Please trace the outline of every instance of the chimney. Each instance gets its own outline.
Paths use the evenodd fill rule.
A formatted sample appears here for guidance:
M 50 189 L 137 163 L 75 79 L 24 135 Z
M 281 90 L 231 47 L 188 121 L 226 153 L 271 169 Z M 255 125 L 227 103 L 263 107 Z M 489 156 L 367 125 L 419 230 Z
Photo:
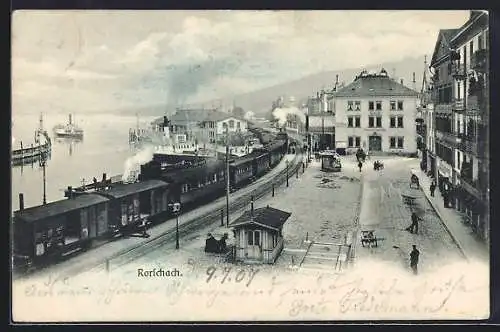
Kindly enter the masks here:
M 106 173 L 103 173 L 102 177 L 102 181 L 103 183 L 106 182 Z
M 22 211 L 24 210 L 24 197 L 23 193 L 19 193 L 19 210 Z
M 73 191 L 72 186 L 68 186 L 67 190 L 68 194 L 68 197 L 69 199 L 73 198 Z

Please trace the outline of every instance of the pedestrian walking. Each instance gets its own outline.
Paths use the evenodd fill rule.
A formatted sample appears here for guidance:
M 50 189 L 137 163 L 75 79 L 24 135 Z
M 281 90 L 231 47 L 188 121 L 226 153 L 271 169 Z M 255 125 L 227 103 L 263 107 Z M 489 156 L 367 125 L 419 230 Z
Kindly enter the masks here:
M 434 193 L 436 188 L 436 184 L 435 180 L 433 180 L 430 186 L 430 193 L 431 197 L 434 197 Z
M 362 163 L 360 160 L 358 163 L 359 170 L 361 173 L 362 167 Z
M 410 266 L 414 274 L 417 275 L 418 273 L 418 267 L 419 257 L 420 253 L 416 247 L 416 245 L 412 245 L 413 249 L 410 253 Z
M 419 218 L 415 212 L 412 212 L 411 219 L 412 223 L 411 224 L 406 230 L 410 231 L 410 233 L 413 233 L 418 234 L 418 224 Z

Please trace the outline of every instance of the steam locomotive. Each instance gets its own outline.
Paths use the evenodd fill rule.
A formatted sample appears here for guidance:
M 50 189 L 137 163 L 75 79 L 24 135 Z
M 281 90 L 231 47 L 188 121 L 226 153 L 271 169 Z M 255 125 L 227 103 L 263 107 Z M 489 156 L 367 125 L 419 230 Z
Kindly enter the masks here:
M 182 164 L 169 164 L 162 155 L 154 155 L 153 160 L 141 166 L 141 172 L 138 182 L 126 184 L 122 183 L 109 184 L 92 192 L 79 193 L 69 190 L 68 199 L 52 202 L 44 205 L 24 209 L 23 197 L 20 193 L 20 209 L 14 212 L 13 225 L 14 246 L 13 251 L 13 263 L 15 267 L 28 268 L 43 265 L 49 265 L 62 258 L 85 250 L 91 247 L 93 242 L 98 239 L 109 239 L 123 235 L 144 232 L 146 225 L 161 223 L 173 216 L 172 203 L 181 202 L 183 211 L 199 206 L 204 203 L 211 201 L 224 194 L 226 182 L 224 160 L 193 157 L 192 161 Z M 241 158 L 230 159 L 229 170 L 230 189 L 234 191 L 257 178 L 279 163 L 287 150 L 288 138 L 285 134 L 270 141 L 261 149 L 255 149 L 252 153 Z

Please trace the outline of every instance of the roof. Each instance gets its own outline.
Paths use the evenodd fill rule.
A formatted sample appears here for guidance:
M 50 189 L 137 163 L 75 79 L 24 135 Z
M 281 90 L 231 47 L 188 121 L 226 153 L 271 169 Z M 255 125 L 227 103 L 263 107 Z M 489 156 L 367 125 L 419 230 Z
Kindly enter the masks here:
M 94 205 L 100 203 L 107 202 L 109 199 L 97 194 L 86 194 L 82 195 L 79 195 L 73 198 L 69 199 L 52 202 L 44 205 L 28 208 L 21 211 L 15 211 L 15 217 L 21 219 L 27 222 L 36 222 L 36 221 L 52 217 L 65 213 Z
M 103 194 L 108 195 L 115 198 L 119 198 L 123 197 L 148 190 L 163 187 L 169 185 L 165 182 L 160 180 L 147 180 L 133 183 L 125 184 L 117 184 L 113 186 L 108 190 L 102 191 Z
M 192 122 L 215 121 L 221 121 L 230 118 L 234 118 L 241 121 L 247 121 L 233 114 L 219 111 L 215 109 L 180 109 L 176 111 L 176 112 L 169 120 L 173 123 L 178 124 L 182 124 Z M 163 121 L 163 117 L 152 122 L 159 122 Z
M 439 31 L 437 40 L 434 49 L 432 57 L 430 64 L 432 65 L 433 64 L 437 61 L 441 43 L 443 41 L 448 48 L 450 48 L 450 44 L 452 39 L 458 31 L 460 29 L 440 29 Z M 451 52 L 447 52 L 448 55 Z
M 372 97 L 385 96 L 409 96 L 414 97 L 419 96 L 417 92 L 397 82 L 386 75 L 378 74 L 368 74 L 364 75 L 360 75 L 351 83 L 335 93 L 335 97 L 367 97 L 374 96 Z
M 247 211 L 241 216 L 232 223 L 231 224 L 232 227 L 241 227 L 247 225 L 255 225 L 270 229 L 277 230 L 281 229 L 283 225 L 291 215 L 291 213 L 287 212 L 267 206 L 267 207 L 255 209 L 253 212 L 253 218 L 251 211 Z

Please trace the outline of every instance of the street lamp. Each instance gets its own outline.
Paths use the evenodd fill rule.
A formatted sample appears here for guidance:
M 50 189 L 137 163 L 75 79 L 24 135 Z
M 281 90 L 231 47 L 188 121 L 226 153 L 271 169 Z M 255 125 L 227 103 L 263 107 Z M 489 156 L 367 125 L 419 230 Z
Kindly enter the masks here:
M 181 209 L 181 203 L 178 202 L 169 204 L 168 205 L 172 210 L 176 217 L 176 249 L 179 249 L 179 216 Z
M 225 157 L 226 169 L 225 175 L 226 181 L 226 226 L 229 227 L 229 198 L 230 192 L 229 171 L 229 127 L 227 123 L 224 123 L 226 140 L 226 159 Z
M 288 173 L 289 167 L 289 161 L 287 158 L 286 163 L 286 186 L 289 187 L 289 177 Z
M 46 157 L 47 159 L 46 152 L 44 151 L 42 151 L 40 155 L 39 164 L 40 167 L 42 167 L 43 173 L 43 205 L 47 204 L 46 203 Z

